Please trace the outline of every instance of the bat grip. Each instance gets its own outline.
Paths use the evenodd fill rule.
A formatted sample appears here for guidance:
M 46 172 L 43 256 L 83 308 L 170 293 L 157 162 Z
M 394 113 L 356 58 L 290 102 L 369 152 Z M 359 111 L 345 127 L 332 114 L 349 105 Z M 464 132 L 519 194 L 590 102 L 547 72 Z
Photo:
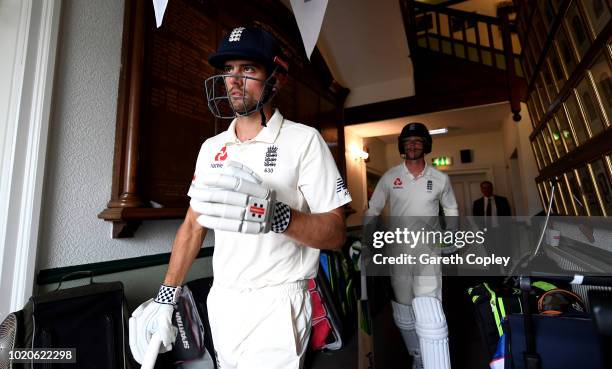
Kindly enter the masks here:
M 156 331 L 152 336 L 144 356 L 142 363 L 141 369 L 152 369 L 154 368 L 158 353 L 161 347 L 161 339 Z

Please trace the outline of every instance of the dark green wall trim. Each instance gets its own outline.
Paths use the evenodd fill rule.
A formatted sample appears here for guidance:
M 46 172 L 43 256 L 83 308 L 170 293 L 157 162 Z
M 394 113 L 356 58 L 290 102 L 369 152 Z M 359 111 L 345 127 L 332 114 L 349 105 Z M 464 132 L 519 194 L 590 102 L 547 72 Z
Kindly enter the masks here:
M 41 285 L 59 282 L 62 276 L 78 271 L 90 271 L 96 276 L 132 270 L 160 265 L 167 264 L 170 258 L 170 253 L 169 253 L 109 261 L 56 268 L 41 270 L 38 273 L 36 281 L 38 285 Z M 196 258 L 200 258 L 212 256 L 214 247 L 201 248 Z M 82 274 L 66 278 L 65 280 L 69 280 L 83 278 Z

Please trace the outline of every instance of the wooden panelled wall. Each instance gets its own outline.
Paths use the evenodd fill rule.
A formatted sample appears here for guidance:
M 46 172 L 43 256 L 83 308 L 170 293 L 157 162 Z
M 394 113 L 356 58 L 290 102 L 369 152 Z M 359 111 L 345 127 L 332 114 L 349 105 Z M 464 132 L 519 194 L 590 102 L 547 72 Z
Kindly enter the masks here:
M 553 212 L 564 215 L 612 216 L 612 66 L 611 41 L 612 29 L 610 0 L 539 0 L 535 1 L 515 0 L 518 10 L 518 29 L 523 47 L 522 62 L 528 83 L 528 95 L 527 104 L 534 125 L 530 140 L 540 173 L 536 180 L 544 208 L 547 209 L 551 196 L 553 200 Z
M 174 0 L 169 2 L 161 28 L 156 28 L 151 1 L 147 0 L 126 1 L 122 58 L 118 104 L 112 195 L 107 207 L 98 216 L 113 223 L 113 237 L 131 237 L 142 220 L 182 218 L 188 206 L 187 190 L 190 183 L 201 143 L 207 138 L 226 130 L 230 121 L 217 119 L 208 111 L 204 88 L 205 79 L 220 72 L 208 65 L 207 58 L 216 48 L 220 38 L 235 27 L 247 25 L 259 26 L 274 34 L 281 42 L 290 64 L 288 83 L 275 98 L 275 104 L 286 118 L 307 124 L 320 130 L 329 146 L 341 172 L 345 174 L 343 120 L 343 103 L 349 91 L 334 81 L 323 59 L 316 49 L 309 61 L 304 53 L 301 38 L 292 14 L 278 0 L 235 0 L 230 3 L 222 0 Z

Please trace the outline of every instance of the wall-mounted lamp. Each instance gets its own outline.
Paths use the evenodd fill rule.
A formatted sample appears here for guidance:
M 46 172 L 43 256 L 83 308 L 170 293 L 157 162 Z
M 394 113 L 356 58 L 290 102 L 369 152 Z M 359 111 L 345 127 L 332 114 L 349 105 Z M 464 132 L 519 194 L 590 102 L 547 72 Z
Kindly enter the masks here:
M 349 149 L 349 153 L 353 160 L 361 160 L 359 159 L 366 161 L 369 157 L 369 153 L 355 146 L 350 146 Z

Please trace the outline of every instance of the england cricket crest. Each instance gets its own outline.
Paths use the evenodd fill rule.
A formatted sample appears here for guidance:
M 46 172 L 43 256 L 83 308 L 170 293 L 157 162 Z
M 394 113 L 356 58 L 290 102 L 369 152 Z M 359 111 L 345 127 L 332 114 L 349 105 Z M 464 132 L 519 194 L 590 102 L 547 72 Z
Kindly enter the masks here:
M 278 155 L 278 147 L 273 145 L 268 147 L 265 154 L 264 163 L 264 172 L 267 173 L 273 173 L 275 167 L 276 167 Z
M 426 189 L 428 193 L 431 193 L 433 190 L 433 181 L 431 180 L 427 180 L 427 182 Z

